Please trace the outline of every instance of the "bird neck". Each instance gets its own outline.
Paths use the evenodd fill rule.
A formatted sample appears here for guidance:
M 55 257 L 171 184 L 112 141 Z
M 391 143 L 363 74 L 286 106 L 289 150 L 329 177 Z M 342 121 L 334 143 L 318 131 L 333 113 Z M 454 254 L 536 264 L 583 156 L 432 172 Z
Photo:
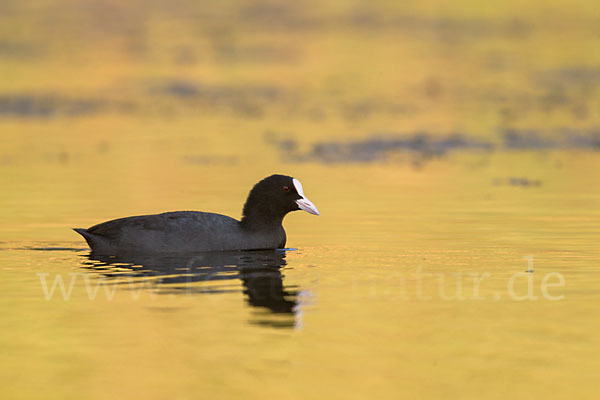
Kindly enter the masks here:
M 275 229 L 282 226 L 282 222 L 285 214 L 275 214 L 273 211 L 259 206 L 250 208 L 244 206 L 243 218 L 242 216 L 241 223 L 242 227 L 249 230 L 268 230 Z

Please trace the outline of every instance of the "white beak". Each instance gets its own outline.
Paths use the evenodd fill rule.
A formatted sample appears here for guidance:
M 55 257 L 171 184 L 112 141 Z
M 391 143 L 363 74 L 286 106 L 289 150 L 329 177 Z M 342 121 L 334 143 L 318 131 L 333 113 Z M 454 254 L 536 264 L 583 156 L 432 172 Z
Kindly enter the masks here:
M 318 210 L 314 204 L 309 200 L 305 197 L 301 183 L 297 179 L 293 178 L 293 183 L 297 191 L 301 198 L 295 201 L 299 208 L 311 214 L 316 215 L 320 215 Z

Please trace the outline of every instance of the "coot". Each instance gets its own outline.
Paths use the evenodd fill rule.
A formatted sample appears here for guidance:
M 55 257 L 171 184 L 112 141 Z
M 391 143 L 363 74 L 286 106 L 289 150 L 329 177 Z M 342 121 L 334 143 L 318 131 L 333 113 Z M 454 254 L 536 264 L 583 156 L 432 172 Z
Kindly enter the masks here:
M 267 249 L 281 248 L 285 246 L 286 236 L 282 223 L 284 216 L 291 211 L 303 210 L 315 215 L 319 215 L 316 206 L 304 196 L 302 185 L 297 179 L 282 175 L 272 175 L 257 183 L 250 192 L 243 208 L 243 215 L 241 221 L 224 215 L 205 212 L 188 211 L 168 212 L 160 214 L 128 217 L 109 221 L 96 225 L 88 229 L 73 229 L 83 236 L 94 253 L 99 254 L 156 253 L 167 253 Z

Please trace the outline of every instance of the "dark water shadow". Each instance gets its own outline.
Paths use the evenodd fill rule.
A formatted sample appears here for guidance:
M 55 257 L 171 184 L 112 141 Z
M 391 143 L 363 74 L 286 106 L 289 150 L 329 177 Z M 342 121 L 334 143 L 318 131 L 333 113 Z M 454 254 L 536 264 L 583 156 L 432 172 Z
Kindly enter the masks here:
M 146 285 L 151 279 L 153 291 L 159 295 L 209 295 L 240 292 L 237 280 L 241 280 L 246 303 L 258 311 L 250 323 L 278 328 L 293 328 L 299 326 L 299 313 L 298 288 L 284 284 L 284 276 L 281 271 L 286 264 L 286 250 L 263 251 L 210 252 L 181 255 L 147 255 L 115 256 L 97 255 L 93 253 L 82 255 L 85 259 L 83 268 L 100 274 L 104 277 L 128 288 L 133 284 Z

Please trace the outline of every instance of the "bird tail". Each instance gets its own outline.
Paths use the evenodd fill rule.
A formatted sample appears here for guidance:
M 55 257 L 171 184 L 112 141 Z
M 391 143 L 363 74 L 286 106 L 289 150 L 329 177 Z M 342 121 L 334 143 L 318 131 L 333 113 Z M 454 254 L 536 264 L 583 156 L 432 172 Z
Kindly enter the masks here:
M 94 242 L 94 235 L 90 233 L 85 229 L 81 228 L 73 228 L 74 231 L 81 235 L 85 239 L 89 246 L 89 247 L 93 249 L 95 243 Z

